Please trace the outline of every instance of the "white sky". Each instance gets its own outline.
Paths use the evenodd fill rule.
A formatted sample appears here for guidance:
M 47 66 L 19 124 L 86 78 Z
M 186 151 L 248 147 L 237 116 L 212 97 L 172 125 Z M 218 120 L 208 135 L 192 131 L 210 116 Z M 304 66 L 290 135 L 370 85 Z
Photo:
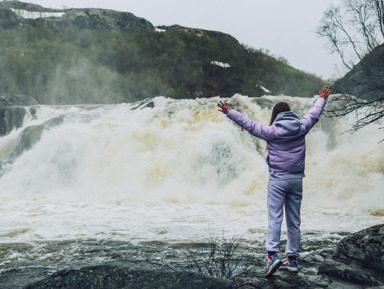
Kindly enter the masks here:
M 293 67 L 318 75 L 326 79 L 338 77 L 335 66 L 340 64 L 337 56 L 328 54 L 325 39 L 319 38 L 314 32 L 320 23 L 323 13 L 331 2 L 338 4 L 340 0 L 51 0 L 22 0 L 26 2 L 34 3 L 49 8 L 102 8 L 130 12 L 149 21 L 155 26 L 176 24 L 191 27 L 218 31 L 230 34 L 241 43 L 257 49 L 261 48 L 268 49 L 272 55 L 285 57 Z

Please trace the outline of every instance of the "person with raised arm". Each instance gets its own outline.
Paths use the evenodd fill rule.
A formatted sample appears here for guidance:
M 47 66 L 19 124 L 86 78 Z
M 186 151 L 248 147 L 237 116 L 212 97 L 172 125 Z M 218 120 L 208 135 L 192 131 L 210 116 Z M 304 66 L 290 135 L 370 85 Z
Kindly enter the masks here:
M 305 166 L 305 158 L 306 150 L 305 137 L 312 128 L 318 121 L 331 91 L 327 85 L 319 92 L 320 96 L 306 116 L 301 119 L 292 111 L 287 102 L 278 102 L 273 108 L 269 126 L 262 125 L 251 120 L 235 110 L 229 108 L 226 102 L 218 102 L 219 111 L 225 114 L 232 120 L 251 134 L 267 142 L 267 155 L 266 160 L 269 170 L 268 194 L 267 198 L 268 216 L 268 233 L 266 243 L 266 249 L 267 253 L 265 269 L 265 276 L 270 277 L 279 267 L 294 272 L 298 272 L 298 261 L 301 236 L 300 228 L 301 220 L 300 212 L 303 190 L 303 181 Z M 277 256 L 279 249 L 282 222 L 283 218 L 283 208 L 285 208 L 287 230 L 286 259 L 282 261 Z

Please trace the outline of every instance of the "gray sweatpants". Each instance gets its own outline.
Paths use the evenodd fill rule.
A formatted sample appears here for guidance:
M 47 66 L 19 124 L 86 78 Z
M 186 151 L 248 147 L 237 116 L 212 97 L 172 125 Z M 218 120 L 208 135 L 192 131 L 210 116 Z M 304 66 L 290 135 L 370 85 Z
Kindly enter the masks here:
M 302 178 L 293 178 L 295 179 L 279 180 L 269 180 L 268 187 L 267 208 L 268 206 L 268 235 L 266 243 L 266 248 L 268 252 L 279 252 L 279 247 L 281 232 L 281 228 L 283 217 L 283 206 L 285 207 L 285 211 L 287 228 L 287 237 L 286 256 L 299 257 L 299 252 L 301 235 L 300 230 L 301 217 L 300 216 L 300 210 L 302 198 Z

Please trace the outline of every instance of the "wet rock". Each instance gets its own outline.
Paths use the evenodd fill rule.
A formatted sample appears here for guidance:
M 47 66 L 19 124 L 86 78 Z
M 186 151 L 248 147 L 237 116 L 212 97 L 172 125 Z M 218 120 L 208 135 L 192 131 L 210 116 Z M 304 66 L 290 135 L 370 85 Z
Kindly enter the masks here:
M 335 277 L 339 278 L 342 280 L 347 281 L 353 283 L 365 284 L 373 286 L 382 285 L 382 283 L 372 276 L 372 273 L 360 267 L 351 264 L 347 264 L 333 260 L 325 260 L 321 265 L 318 270 L 318 274 L 324 274 Z
M 252 259 L 252 267 L 232 278 L 229 282 L 198 274 L 183 272 L 150 271 L 145 268 L 130 269 L 122 266 L 127 266 L 127 262 L 113 266 L 105 265 L 85 268 L 77 270 L 70 270 L 60 271 L 41 281 L 24 287 L 25 288 L 125 288 L 236 288 L 240 289 L 267 288 L 319 288 L 342 289 L 360 289 L 371 288 L 384 289 L 384 274 L 380 267 L 367 267 L 364 262 L 369 254 L 376 254 L 376 260 L 381 260 L 382 232 L 383 225 L 377 225 L 362 231 L 346 236 L 338 245 L 336 250 L 334 246 L 320 248 L 314 251 L 307 252 L 299 259 L 299 273 L 294 273 L 280 269 L 269 279 L 264 277 L 264 264 L 261 258 Z M 359 256 L 359 260 L 350 256 L 351 252 Z M 28 283 L 24 281 L 23 286 Z
M 154 100 L 149 98 L 139 101 L 136 102 L 132 104 L 132 108 L 133 110 L 138 109 L 150 108 L 154 108 Z
M 25 106 L 29 106 L 36 105 L 37 101 L 34 98 L 19 94 L 4 94 L 0 96 L 0 136 L 4 136 L 14 129 L 21 128 L 27 109 Z
M 17 157 L 23 153 L 24 151 L 28 150 L 37 143 L 40 139 L 44 131 L 48 130 L 54 127 L 59 126 L 63 121 L 64 117 L 65 116 L 61 115 L 48 120 L 41 124 L 27 127 L 23 130 L 18 138 L 15 146 L 11 154 L 13 158 Z
M 231 288 L 229 282 L 219 279 L 208 277 L 200 274 L 183 272 L 171 272 L 151 271 L 137 270 L 121 267 L 103 265 L 101 266 L 89 267 L 76 270 L 64 270 L 56 273 L 47 278 L 30 285 L 25 286 L 24 289 L 48 289 L 55 288 L 86 289 L 90 288 L 97 289 L 106 288 L 110 289 L 117 288 L 141 289 L 150 288 L 161 288 L 168 289 L 172 288 L 195 289 L 204 289 L 208 288 L 215 289 L 222 289 Z
M 337 289 L 339 288 L 358 289 L 362 288 L 359 284 L 355 284 L 325 275 L 318 275 L 317 270 L 318 262 L 312 263 L 314 262 L 305 261 L 307 262 L 300 262 L 300 269 L 298 273 L 291 272 L 280 269 L 270 278 L 264 278 L 264 266 L 258 266 L 233 278 L 233 284 L 235 288 L 242 289 L 261 288 L 259 289 L 286 288 L 333 288 Z
M 12 131 L 14 129 L 20 128 L 22 126 L 23 122 L 26 112 L 26 108 L 24 107 L 18 106 L 20 107 L 0 107 L 0 136 L 2 136 L 6 135 Z
M 365 288 L 377 286 L 384 287 L 384 224 L 377 225 L 347 236 L 339 242 L 335 251 L 328 249 L 312 253 L 299 260 L 299 273 L 297 274 L 279 269 L 269 280 L 264 277 L 264 267 L 260 266 L 256 267 L 233 278 L 235 288 L 247 289 L 254 288 L 331 288 L 335 289 L 342 288 Z
M 380 286 L 384 285 L 384 224 L 380 224 L 363 230 L 346 237 L 339 242 L 332 259 L 325 260 L 319 268 L 318 273 L 342 280 L 352 283 L 366 284 L 372 286 Z
M 380 224 L 366 229 L 348 236 L 340 241 L 335 253 L 335 257 L 342 259 L 350 259 L 359 261 L 367 267 L 380 271 L 384 274 L 384 224 Z

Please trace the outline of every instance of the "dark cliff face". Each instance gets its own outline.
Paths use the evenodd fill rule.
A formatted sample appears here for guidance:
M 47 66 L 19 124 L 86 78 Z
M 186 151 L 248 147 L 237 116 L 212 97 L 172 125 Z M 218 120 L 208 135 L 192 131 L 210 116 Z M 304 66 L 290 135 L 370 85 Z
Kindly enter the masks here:
M 335 87 L 337 91 L 346 94 L 350 94 L 362 99 L 371 100 L 381 97 L 384 90 L 384 44 L 382 44 L 374 49 L 374 50 L 363 58 L 361 62 L 356 65 L 353 69 L 335 83 Z
M 64 9 L 66 10 L 44 8 L 38 5 L 14 1 L 4 1 L 0 3 L 0 25 L 6 28 L 12 28 L 27 23 L 33 25 L 43 23 L 50 25 L 58 29 L 74 26 L 80 29 L 106 29 L 110 30 L 119 28 L 131 31 L 138 31 L 155 30 L 154 26 L 148 21 L 133 14 L 128 12 L 120 12 L 112 10 L 102 9 Z

